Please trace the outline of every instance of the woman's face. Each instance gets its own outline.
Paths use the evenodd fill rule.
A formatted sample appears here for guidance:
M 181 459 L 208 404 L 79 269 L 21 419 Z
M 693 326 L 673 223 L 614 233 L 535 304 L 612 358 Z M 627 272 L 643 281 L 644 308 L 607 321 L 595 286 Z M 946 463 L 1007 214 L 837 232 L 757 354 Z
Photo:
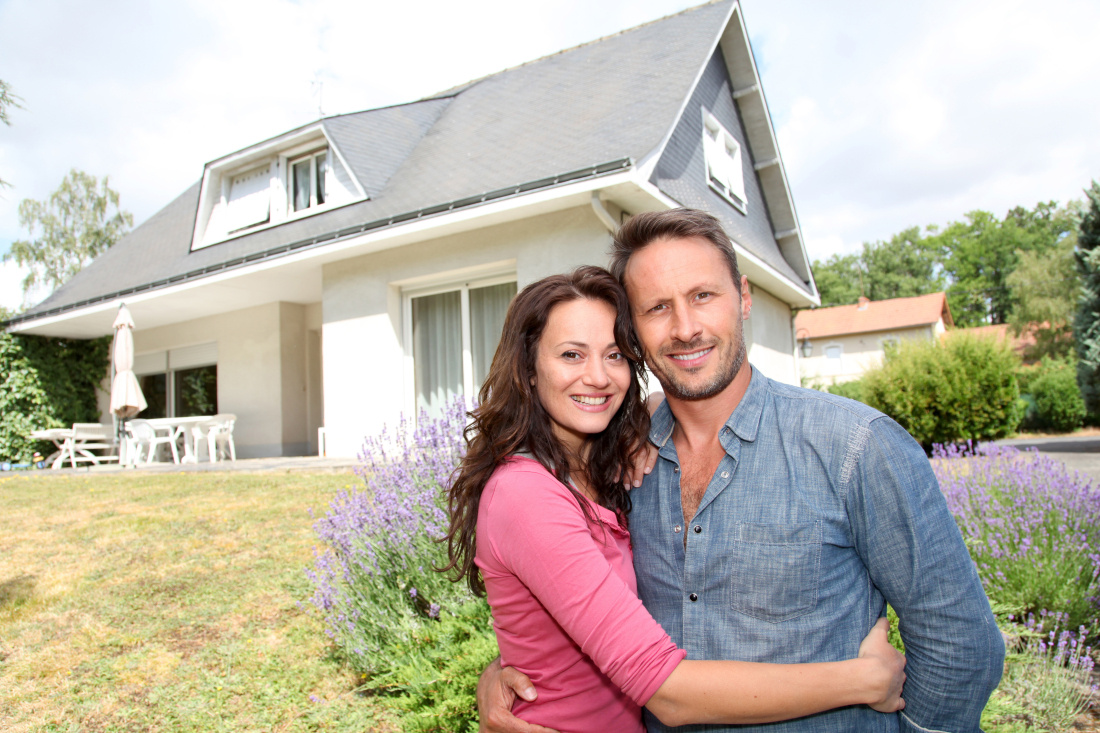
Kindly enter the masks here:
M 558 304 L 551 311 L 537 350 L 535 385 L 539 399 L 551 418 L 555 435 L 569 449 L 580 456 L 585 441 L 589 436 L 603 431 L 620 407 L 630 385 L 631 366 L 616 344 L 614 335 L 615 311 L 611 305 L 600 300 L 579 299 Z

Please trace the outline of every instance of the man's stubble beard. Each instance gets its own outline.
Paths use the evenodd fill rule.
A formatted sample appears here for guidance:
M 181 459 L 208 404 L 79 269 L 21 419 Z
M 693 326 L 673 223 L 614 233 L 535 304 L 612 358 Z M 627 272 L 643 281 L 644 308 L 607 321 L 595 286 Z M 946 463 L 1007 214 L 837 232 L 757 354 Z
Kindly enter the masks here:
M 727 347 L 722 354 L 723 360 L 715 377 L 701 386 L 693 387 L 679 383 L 669 374 L 659 367 L 660 363 L 647 355 L 647 363 L 661 385 L 666 395 L 680 400 L 693 401 L 706 399 L 720 393 L 730 385 L 744 364 L 747 356 L 747 350 L 743 326 L 738 328 L 734 338 L 736 342 L 735 350 Z M 669 351 L 693 351 L 706 347 L 702 341 L 694 341 L 690 343 L 675 342 L 666 349 L 662 349 L 661 355 Z

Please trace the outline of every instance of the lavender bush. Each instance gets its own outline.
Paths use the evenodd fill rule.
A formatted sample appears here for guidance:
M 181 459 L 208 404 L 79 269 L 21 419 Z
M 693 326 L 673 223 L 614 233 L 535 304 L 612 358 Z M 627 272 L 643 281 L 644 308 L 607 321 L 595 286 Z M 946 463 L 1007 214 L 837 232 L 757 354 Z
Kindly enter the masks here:
M 1003 604 L 1036 613 L 1045 608 L 1065 614 L 1065 623 L 1074 628 L 1082 626 L 1094 631 L 1100 609 L 1100 491 L 1074 473 L 1071 477 L 1060 463 L 1035 451 L 1023 452 L 1009 446 L 981 445 L 976 448 L 968 446 L 935 447 L 933 464 L 943 493 L 968 545 L 988 595 Z
M 333 500 L 326 515 L 315 523 L 315 532 L 329 548 L 315 557 L 314 567 L 306 572 L 316 588 L 311 601 L 324 615 L 327 632 L 358 671 L 375 674 L 399 663 L 396 657 L 413 651 L 425 636 L 425 627 L 472 599 L 464 584 L 454 584 L 433 569 L 446 563 L 445 546 L 436 541 L 446 533 L 445 491 L 464 448 L 465 409 L 461 398 L 449 405 L 439 419 L 429 419 L 423 412 L 414 427 L 404 418 L 395 431 L 384 430 L 379 436 L 366 439 L 357 471 L 365 486 L 340 492 Z
M 1078 716 L 1089 707 L 1098 687 L 1090 681 L 1094 664 L 1091 647 L 1087 646 L 1087 630 L 1082 626 L 1075 632 L 1065 628 L 1066 614 L 1041 611 L 1038 618 L 1032 613 L 1021 624 L 1010 617 L 1009 629 L 1012 640 L 1006 673 L 982 720 L 984 729 L 1068 731 Z

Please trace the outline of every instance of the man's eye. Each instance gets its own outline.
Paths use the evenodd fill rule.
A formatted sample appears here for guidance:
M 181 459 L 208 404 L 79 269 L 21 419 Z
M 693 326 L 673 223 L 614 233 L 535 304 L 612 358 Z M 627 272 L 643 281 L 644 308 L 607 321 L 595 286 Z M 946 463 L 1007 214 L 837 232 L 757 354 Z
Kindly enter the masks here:
M 709 292 L 703 292 L 698 294 L 697 294 L 696 298 L 699 300 L 709 299 L 713 294 Z

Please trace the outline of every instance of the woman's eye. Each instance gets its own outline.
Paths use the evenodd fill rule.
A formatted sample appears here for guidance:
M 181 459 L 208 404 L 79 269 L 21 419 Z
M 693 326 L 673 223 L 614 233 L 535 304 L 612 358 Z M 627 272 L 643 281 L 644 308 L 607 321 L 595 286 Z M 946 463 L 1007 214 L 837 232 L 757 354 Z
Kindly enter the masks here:
M 579 359 L 581 355 L 577 352 L 573 351 L 567 351 L 562 354 L 563 358 L 570 359 Z
M 608 359 L 615 361 L 620 361 L 625 358 L 621 352 L 614 352 L 608 355 Z

